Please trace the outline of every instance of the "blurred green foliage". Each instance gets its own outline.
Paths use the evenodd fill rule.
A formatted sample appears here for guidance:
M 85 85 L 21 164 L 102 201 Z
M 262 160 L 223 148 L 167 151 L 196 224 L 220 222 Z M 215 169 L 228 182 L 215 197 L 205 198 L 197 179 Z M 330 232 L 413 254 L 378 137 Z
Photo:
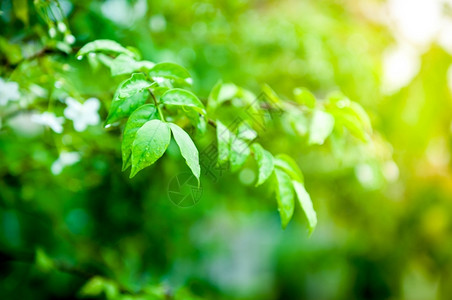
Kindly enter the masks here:
M 0 277 L 0 295 L 6 299 L 67 299 L 79 297 L 121 299 L 449 299 L 452 292 L 452 257 L 451 220 L 452 178 L 450 169 L 452 104 L 447 75 L 452 55 L 434 42 L 421 53 L 419 70 L 409 84 L 391 94 L 382 93 L 384 51 L 397 42 L 397 34 L 371 17 L 362 7 L 384 5 L 386 1 L 238 1 L 96 1 L 4 0 L 0 2 Z M 196 205 L 186 209 L 175 205 L 168 198 L 169 185 L 176 175 L 189 171 L 174 141 L 161 160 L 132 179 L 121 171 L 121 126 L 104 127 L 92 118 L 106 120 L 114 92 L 127 75 L 113 76 L 103 61 L 90 56 L 78 61 L 76 53 L 84 44 L 99 39 L 113 39 L 128 49 L 139 61 L 172 62 L 184 66 L 193 77 L 193 91 L 205 104 L 218 80 L 230 91 L 253 100 L 261 92 L 313 108 L 316 97 L 325 110 L 336 117 L 332 128 L 324 114 L 311 119 L 291 108 L 276 122 L 267 123 L 258 142 L 272 153 L 288 153 L 301 169 L 319 219 L 316 231 L 308 238 L 305 215 L 296 212 L 291 223 L 283 231 L 269 184 L 255 188 L 257 163 L 249 161 L 236 173 L 201 174 L 202 196 Z M 102 103 L 97 111 L 77 104 L 67 111 L 68 96 L 78 101 L 94 97 Z M 362 136 L 354 129 L 348 113 L 351 109 L 363 125 L 372 123 L 373 133 Z M 191 132 L 200 152 L 216 138 L 211 129 L 203 136 Z M 229 121 L 236 112 L 223 105 L 214 112 Z M 371 120 L 343 98 L 341 94 L 363 105 Z M 315 138 L 309 135 L 315 119 L 325 126 Z M 71 111 L 83 112 L 85 119 L 71 119 Z M 351 134 L 343 134 L 344 125 Z

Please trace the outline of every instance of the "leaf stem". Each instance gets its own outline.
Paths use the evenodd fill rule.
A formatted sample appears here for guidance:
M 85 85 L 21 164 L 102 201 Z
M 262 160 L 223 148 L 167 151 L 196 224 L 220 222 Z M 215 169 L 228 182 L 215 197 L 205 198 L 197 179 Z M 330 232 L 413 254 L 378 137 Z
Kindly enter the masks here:
M 158 104 L 158 103 L 155 96 L 150 88 L 148 89 L 152 97 L 154 103 L 159 113 L 161 120 L 165 122 L 165 119 L 162 111 Z

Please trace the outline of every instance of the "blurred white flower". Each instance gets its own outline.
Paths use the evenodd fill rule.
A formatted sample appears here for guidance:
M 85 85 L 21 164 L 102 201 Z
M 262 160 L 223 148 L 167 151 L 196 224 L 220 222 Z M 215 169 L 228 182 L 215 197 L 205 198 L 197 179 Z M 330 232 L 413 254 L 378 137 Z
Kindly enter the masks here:
M 65 42 L 71 45 L 75 43 L 76 39 L 75 38 L 72 34 L 69 34 L 64 37 Z
M 55 37 L 57 33 L 56 29 L 54 28 L 56 27 L 52 27 L 50 28 L 49 28 L 48 32 L 50 37 L 52 38 L 56 38 Z
M 387 2 L 389 15 L 392 19 L 396 30 L 403 38 L 416 45 L 424 48 L 431 44 L 435 39 L 442 24 L 443 14 L 442 10 L 444 5 L 442 0 L 390 0 Z
M 11 129 L 13 129 L 15 133 L 21 136 L 32 137 L 38 136 L 43 130 L 43 126 L 36 126 L 36 123 L 32 121 L 32 117 L 38 113 L 32 113 L 26 112 L 24 113 L 20 113 L 5 121 Z
M 7 82 L 3 80 L 5 79 L 0 78 L 0 106 L 4 106 L 8 104 L 9 101 L 19 100 L 20 96 L 19 90 L 19 86 L 17 82 Z
M 48 97 L 48 90 L 36 84 L 30 84 L 28 88 L 32 95 L 37 97 L 44 98 Z
M 383 58 L 383 92 L 387 94 L 391 94 L 398 91 L 403 87 L 409 84 L 419 71 L 421 63 L 419 54 L 415 48 L 406 43 L 402 43 L 398 45 L 390 48 L 385 51 Z
M 383 174 L 387 181 L 390 182 L 396 182 L 399 177 L 399 169 L 397 165 L 393 160 L 389 160 L 384 163 L 382 167 Z
M 422 53 L 428 50 L 430 45 L 436 42 L 448 52 L 452 54 L 452 43 L 450 37 L 452 30 L 452 22 L 448 14 L 449 8 L 452 4 L 452 0 L 387 0 L 385 6 L 386 6 L 385 15 L 386 22 L 393 32 L 396 38 L 400 42 L 407 42 L 416 47 Z
M 368 15 L 371 19 L 377 15 L 382 17 L 377 19 L 387 25 L 392 32 L 398 44 L 392 47 L 385 52 L 383 66 L 384 70 L 383 83 L 382 88 L 384 93 L 389 94 L 395 93 L 403 87 L 409 84 L 414 77 L 418 73 L 420 66 L 420 55 L 430 50 L 431 44 L 438 44 L 446 51 L 452 55 L 452 21 L 450 20 L 449 11 L 452 4 L 452 0 L 387 0 L 379 14 L 375 13 L 376 10 L 374 6 L 369 6 Z
M 372 166 L 366 163 L 358 164 L 355 168 L 355 175 L 359 182 L 360 182 L 362 186 L 368 189 L 372 189 L 376 184 L 376 179 L 377 181 L 376 175 Z
M 62 33 L 65 33 L 67 29 L 67 27 L 65 23 L 61 21 L 60 20 L 57 24 L 57 26 L 58 30 Z
M 149 21 L 149 26 L 152 32 L 161 32 L 165 30 L 166 28 L 166 20 L 164 16 L 160 14 L 158 14 L 153 16 L 152 16 Z
M 51 168 L 52 174 L 57 175 L 61 173 L 64 167 L 72 165 L 80 161 L 81 155 L 77 152 L 61 152 L 59 158 L 52 164 Z
M 62 124 L 64 123 L 64 118 L 62 117 L 58 117 L 53 113 L 49 112 L 45 112 L 41 114 L 35 114 L 31 116 L 31 121 L 38 124 L 44 125 L 50 127 L 53 131 L 57 133 L 61 133 L 63 130 Z
M 91 98 L 87 99 L 83 104 L 70 97 L 69 96 L 66 100 L 67 107 L 64 112 L 65 117 L 73 121 L 74 125 L 74 129 L 79 132 L 84 131 L 90 125 L 96 125 L 100 122 L 100 118 L 98 112 L 100 105 L 100 101 L 96 98 Z

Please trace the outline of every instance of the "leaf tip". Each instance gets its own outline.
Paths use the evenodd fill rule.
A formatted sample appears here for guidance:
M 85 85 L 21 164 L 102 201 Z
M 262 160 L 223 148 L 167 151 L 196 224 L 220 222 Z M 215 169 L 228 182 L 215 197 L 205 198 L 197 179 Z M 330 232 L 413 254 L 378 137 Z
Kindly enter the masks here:
M 133 165 L 129 176 L 130 179 L 134 177 L 139 171 L 138 169 L 137 171 L 135 167 L 134 169 Z
M 315 229 L 316 225 L 313 226 L 308 228 L 308 238 L 311 238 Z
M 122 169 L 121 170 L 122 172 L 126 171 L 129 166 L 126 162 L 123 162 Z

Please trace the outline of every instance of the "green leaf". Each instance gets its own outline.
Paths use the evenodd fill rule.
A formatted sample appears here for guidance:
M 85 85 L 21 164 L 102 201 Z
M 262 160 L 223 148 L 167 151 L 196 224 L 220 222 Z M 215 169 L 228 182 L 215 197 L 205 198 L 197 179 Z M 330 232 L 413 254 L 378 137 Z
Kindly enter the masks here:
M 238 170 L 245 163 L 251 152 L 248 143 L 239 138 L 234 134 L 231 135 L 230 146 L 230 158 L 229 156 L 231 167 L 231 171 L 234 172 Z
M 171 105 L 180 106 L 186 108 L 190 108 L 202 114 L 206 114 L 204 106 L 200 100 L 192 93 L 186 90 L 176 88 L 166 91 L 161 97 L 160 101 L 166 105 Z
M 208 123 L 205 116 L 201 115 L 198 114 L 197 118 L 198 120 L 196 124 L 195 125 L 197 129 L 202 135 L 206 133 L 207 129 L 207 123 Z
M 121 84 L 119 88 L 119 97 L 122 98 L 126 98 L 131 96 L 137 93 L 154 85 L 156 83 L 152 83 L 146 80 L 146 77 L 141 73 L 133 73 L 130 78 L 126 80 L 122 83 Z
M 219 164 L 223 164 L 227 162 L 229 158 L 230 146 L 229 146 L 232 133 L 229 130 L 220 120 L 217 120 L 216 125 L 217 123 L 216 134 L 217 132 L 218 154 L 218 160 Z
M 358 119 L 353 115 L 346 112 L 337 112 L 335 115 L 336 119 L 336 123 L 339 125 L 343 125 L 346 129 L 347 128 L 350 133 L 365 143 L 368 139 L 367 133 L 366 131 L 359 119 Z
M 155 64 L 149 61 L 136 61 L 130 56 L 123 54 L 121 54 L 113 60 L 110 64 L 111 73 L 114 76 L 125 74 L 130 74 L 130 73 L 142 70 L 148 70 L 152 68 Z
M 235 84 L 229 83 L 223 83 L 220 81 L 212 88 L 211 93 L 210 92 L 208 101 L 209 107 L 214 108 L 218 107 L 222 103 L 228 100 L 230 100 L 237 96 L 239 89 Z
M 290 177 L 283 171 L 275 168 L 274 172 L 276 179 L 276 193 L 278 208 L 280 214 L 282 227 L 286 228 L 293 215 L 294 209 L 294 193 L 293 188 Z
M 281 99 L 279 97 L 276 93 L 269 85 L 265 84 L 266 85 L 263 85 L 262 89 L 264 93 L 272 102 L 277 103 L 281 103 Z
M 254 143 L 251 147 L 252 151 L 254 152 L 254 156 L 259 167 L 258 180 L 256 184 L 256 186 L 258 186 L 265 182 L 270 176 L 273 172 L 274 168 L 274 163 L 272 154 L 263 148 L 260 144 Z
M 119 287 L 118 289 L 117 283 L 111 280 L 105 280 L 104 285 L 104 291 L 107 299 L 118 299 L 119 291 Z
M 143 105 L 146 101 L 150 93 L 145 89 L 155 84 L 145 80 L 144 74 L 137 73 L 132 75 L 130 78 L 122 82 L 116 91 L 107 117 L 106 124 L 110 124 L 114 122 L 130 115 L 134 110 Z
M 135 65 L 136 61 L 131 57 L 127 55 L 123 54 L 120 54 L 119 56 L 112 60 L 109 64 L 112 76 L 114 76 L 131 73 L 135 71 L 136 70 Z
M 167 298 L 167 290 L 166 286 L 160 285 L 148 285 L 143 288 L 143 291 L 145 295 L 149 296 L 153 296 L 156 298 L 150 298 L 147 300 L 156 300 L 165 299 L 166 296 Z M 175 296 L 174 299 L 181 300 L 197 300 L 187 297 L 179 297 Z
M 199 184 L 200 173 L 199 156 L 198 150 L 190 137 L 184 130 L 177 125 L 172 123 L 168 123 L 173 134 L 175 140 L 179 147 L 181 154 L 184 158 L 187 164 L 196 178 L 197 178 Z
M 291 178 L 301 182 L 305 182 L 304 181 L 303 175 L 296 162 L 289 156 L 285 154 L 279 154 L 275 156 L 274 162 L 275 166 L 285 171 Z
M 238 126 L 236 134 L 238 138 L 248 141 L 252 141 L 257 138 L 257 133 L 248 123 L 244 121 Z
M 130 97 L 126 98 L 121 98 L 115 95 L 112 103 L 110 109 L 107 119 L 105 123 L 107 125 L 115 122 L 130 115 L 133 111 L 144 104 L 149 95 L 149 91 L 142 91 Z
M 207 106 L 210 107 L 210 106 L 215 107 L 216 104 L 218 100 L 219 94 L 221 90 L 222 86 L 222 82 L 220 79 L 214 86 L 209 94 L 208 99 Z
M 217 103 L 218 105 L 225 101 L 233 99 L 233 98 L 238 96 L 240 88 L 235 85 L 236 84 L 229 83 L 225 83 L 221 85 L 218 95 L 217 99 Z
M 163 78 L 175 80 L 184 82 L 191 85 L 191 76 L 189 72 L 184 68 L 176 64 L 167 62 L 162 62 L 164 63 L 159 63 L 154 66 L 149 72 L 149 76 L 152 78 L 158 77 Z
M 27 0 L 14 0 L 13 2 L 12 0 L 15 16 L 20 20 L 26 25 L 28 25 L 29 21 L 28 2 Z
M 334 121 L 335 123 L 334 117 L 330 114 L 324 111 L 319 110 L 315 110 L 311 122 L 310 127 L 309 144 L 315 144 L 322 145 L 328 136 L 332 133 L 334 126 Z
M 186 115 L 190 121 L 197 129 L 201 134 L 205 134 L 205 133 L 207 129 L 207 123 L 206 118 L 202 115 L 195 111 L 185 111 Z
M 152 89 L 152 91 L 154 95 L 157 99 L 160 99 L 162 95 L 166 93 L 169 89 L 168 87 L 154 86 Z
M 353 102 L 340 92 L 336 92 L 329 95 L 328 100 L 331 105 L 327 106 L 336 119 L 338 124 L 344 126 L 355 136 L 360 139 L 364 141 L 368 141 L 368 134 L 372 133 L 372 128 L 371 123 L 369 117 L 361 105 L 356 102 Z
M 316 213 L 313 207 L 312 201 L 303 184 L 293 179 L 292 183 L 296 194 L 302 208 L 307 218 L 310 234 L 315 229 L 317 222 L 317 218 Z
M 79 293 L 83 296 L 98 296 L 102 293 L 104 289 L 104 287 L 105 279 L 99 276 L 93 276 L 89 281 L 84 284 Z
M 132 52 L 133 54 L 134 52 L 134 58 L 138 61 L 139 59 L 140 61 L 142 57 L 141 56 L 140 50 L 135 47 L 128 45 L 130 46 L 126 46 L 126 49 Z
M 217 120 L 217 129 L 218 151 L 218 161 L 221 165 L 229 160 L 230 162 L 231 170 L 234 172 L 238 170 L 246 161 L 250 153 L 250 149 L 247 142 L 239 138 L 227 128 L 224 124 Z
M 77 56 L 82 57 L 90 53 L 99 52 L 110 54 L 117 54 L 115 55 L 123 54 L 136 58 L 136 54 L 122 46 L 118 43 L 114 41 L 104 39 L 106 40 L 96 40 L 87 44 L 80 49 Z
M 336 120 L 337 126 L 341 125 L 345 127 L 349 130 L 351 134 L 363 141 L 368 141 L 368 136 L 372 131 L 371 123 L 369 117 L 365 111 L 358 103 L 351 101 L 346 97 L 339 93 L 335 94 L 331 95 L 329 100 L 332 105 L 329 106 L 329 110 L 334 116 Z
M 316 103 L 316 100 L 314 96 L 308 89 L 304 88 L 295 88 L 293 92 L 295 97 L 295 101 L 298 103 L 305 105 L 310 108 L 314 108 Z
M 132 163 L 131 161 L 132 153 L 132 147 L 138 130 L 148 121 L 158 118 L 158 112 L 154 105 L 148 104 L 140 107 L 132 113 L 126 124 L 124 131 L 122 145 L 122 154 L 123 164 L 122 171 L 126 170 Z
M 53 260 L 47 256 L 45 252 L 41 249 L 39 247 L 36 251 L 35 258 L 35 262 L 39 270 L 40 270 L 43 272 L 48 272 L 54 269 L 55 266 Z
M 372 131 L 372 127 L 370 119 L 368 115 L 364 109 L 360 104 L 356 102 L 350 101 L 350 109 L 357 118 L 363 125 L 364 129 L 370 132 Z
M 298 110 L 293 110 L 288 112 L 287 113 L 288 119 L 292 129 L 299 135 L 301 136 L 305 136 L 308 132 L 309 128 L 309 121 L 305 114 L 302 112 Z
M 256 96 L 251 92 L 243 88 L 239 87 L 234 84 L 230 83 L 224 83 L 218 82 L 214 87 L 209 96 L 208 103 L 210 108 L 215 109 L 223 103 L 227 101 L 231 101 L 232 105 L 241 108 L 245 106 L 250 105 L 253 113 L 259 108 L 259 103 L 256 99 Z M 237 101 L 232 101 L 230 100 L 239 100 Z
M 142 169 L 155 163 L 165 152 L 170 142 L 171 134 L 168 124 L 159 120 L 155 119 L 145 123 L 137 132 L 132 149 L 132 168 L 130 178 L 134 177 Z
M 102 53 L 98 53 L 94 58 L 93 56 L 91 60 L 90 58 L 92 57 L 88 56 L 88 60 L 92 65 L 92 61 L 95 60 L 102 63 L 103 64 L 108 67 L 111 68 L 111 66 L 113 62 L 114 59 L 107 55 Z
M 23 58 L 22 51 L 21 47 L 17 44 L 10 43 L 10 41 L 2 36 L 0 34 L 0 53 L 2 53 L 11 64 L 15 64 L 20 62 Z
M 81 288 L 80 293 L 81 296 L 85 296 L 92 297 L 99 296 L 103 293 L 105 293 L 106 299 L 117 299 L 119 293 L 119 289 L 116 283 L 111 280 L 98 276 L 94 276 Z
M 342 163 L 346 157 L 345 152 L 346 152 L 346 148 L 347 140 L 344 138 L 342 133 L 335 130 L 331 135 L 329 139 L 330 139 L 330 144 L 332 153 L 337 161 Z

